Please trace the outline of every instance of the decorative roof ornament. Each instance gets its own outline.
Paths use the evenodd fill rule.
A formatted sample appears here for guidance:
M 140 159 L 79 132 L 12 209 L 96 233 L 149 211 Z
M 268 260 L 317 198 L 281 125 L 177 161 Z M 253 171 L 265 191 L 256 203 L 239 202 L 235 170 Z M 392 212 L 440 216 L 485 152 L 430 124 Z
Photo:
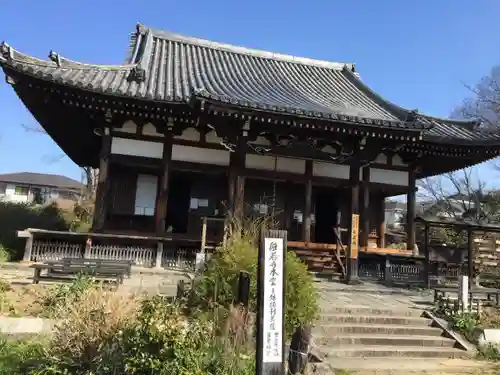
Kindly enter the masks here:
M 146 70 L 138 66 L 135 66 L 130 72 L 129 76 L 129 80 L 131 80 L 137 82 L 137 83 L 144 82 L 146 78 Z
M 107 123 L 111 123 L 112 121 L 113 115 L 111 111 L 112 110 L 108 108 L 106 112 L 104 118 L 105 116 L 105 120 Z
M 139 34 L 144 34 L 147 28 L 143 25 L 139 23 L 137 23 L 136 28 L 136 33 Z
M 414 110 L 409 111 L 406 116 L 405 121 L 406 122 L 408 122 L 412 123 L 416 122 L 419 116 L 418 109 L 414 109 Z
M 51 50 L 48 56 L 51 61 L 55 62 L 58 67 L 61 67 L 61 60 L 59 54 Z
M 483 127 L 484 123 L 485 122 L 481 119 L 476 119 L 472 121 L 473 126 L 473 130 L 477 130 Z
M 13 57 L 13 52 L 11 47 L 4 41 L 0 44 L 0 54 L 4 57 L 8 59 L 12 59 Z

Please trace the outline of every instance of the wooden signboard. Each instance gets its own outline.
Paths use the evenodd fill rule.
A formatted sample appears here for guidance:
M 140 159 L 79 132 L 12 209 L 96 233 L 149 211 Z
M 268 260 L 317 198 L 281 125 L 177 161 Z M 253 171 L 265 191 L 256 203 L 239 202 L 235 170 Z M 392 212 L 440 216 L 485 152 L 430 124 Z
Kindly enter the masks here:
M 285 354 L 284 347 L 285 342 L 284 317 L 284 291 L 285 279 L 286 235 L 286 231 L 272 230 L 265 230 L 261 235 L 261 241 L 259 249 L 258 298 L 258 319 L 256 363 L 256 375 L 284 375 Z
M 358 244 L 359 236 L 359 214 L 352 214 L 351 231 L 350 256 L 353 260 L 358 258 L 358 252 L 359 242 Z

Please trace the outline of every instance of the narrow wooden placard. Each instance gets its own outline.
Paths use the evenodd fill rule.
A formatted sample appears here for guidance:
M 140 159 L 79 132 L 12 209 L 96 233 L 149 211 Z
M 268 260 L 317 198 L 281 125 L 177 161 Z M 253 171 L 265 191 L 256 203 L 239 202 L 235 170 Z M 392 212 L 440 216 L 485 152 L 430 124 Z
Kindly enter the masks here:
M 262 230 L 260 239 L 258 269 L 258 304 L 256 366 L 256 375 L 285 375 L 285 263 L 287 247 L 287 232 L 280 230 Z

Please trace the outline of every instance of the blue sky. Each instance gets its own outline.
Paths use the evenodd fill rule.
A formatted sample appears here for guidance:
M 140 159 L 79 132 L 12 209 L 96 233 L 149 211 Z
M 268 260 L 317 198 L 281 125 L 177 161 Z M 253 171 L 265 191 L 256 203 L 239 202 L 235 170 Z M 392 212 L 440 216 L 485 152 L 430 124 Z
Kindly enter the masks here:
M 70 59 L 93 63 L 119 64 L 125 59 L 130 33 L 134 31 L 137 22 L 187 35 L 277 52 L 341 62 L 355 62 L 362 79 L 377 92 L 399 105 L 433 115 L 446 117 L 469 94 L 462 82 L 474 84 L 495 65 L 500 64 L 500 31 L 498 24 L 500 1 L 496 0 L 376 0 L 315 0 L 305 1 L 289 0 L 219 1 L 215 0 L 165 1 L 88 0 L 84 1 L 52 0 L 4 1 L 1 6 L 0 39 L 22 51 L 45 59 L 50 49 Z M 41 134 L 27 133 L 21 125 L 34 126 L 35 121 L 2 77 L 0 84 L 0 173 L 26 171 L 63 174 L 80 179 L 79 168 L 66 158 L 52 162 L 62 152 L 51 139 Z M 68 137 L 71 137 L 71 124 L 68 124 Z

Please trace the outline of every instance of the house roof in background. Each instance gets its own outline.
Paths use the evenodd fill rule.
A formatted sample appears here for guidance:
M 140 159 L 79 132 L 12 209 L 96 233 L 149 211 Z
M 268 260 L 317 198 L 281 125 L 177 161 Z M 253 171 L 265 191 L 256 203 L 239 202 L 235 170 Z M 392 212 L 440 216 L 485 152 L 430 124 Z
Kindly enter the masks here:
M 399 209 L 402 210 L 406 210 L 407 206 L 406 202 L 396 201 L 386 201 L 385 204 L 385 209 L 388 210 L 395 210 Z
M 69 189 L 81 189 L 85 186 L 80 182 L 65 176 L 59 175 L 49 174 L 45 174 L 29 172 L 21 172 L 19 173 L 14 173 L 0 174 L 0 182 L 7 183 L 14 183 L 26 185 L 30 185 L 52 187 L 62 188 Z

